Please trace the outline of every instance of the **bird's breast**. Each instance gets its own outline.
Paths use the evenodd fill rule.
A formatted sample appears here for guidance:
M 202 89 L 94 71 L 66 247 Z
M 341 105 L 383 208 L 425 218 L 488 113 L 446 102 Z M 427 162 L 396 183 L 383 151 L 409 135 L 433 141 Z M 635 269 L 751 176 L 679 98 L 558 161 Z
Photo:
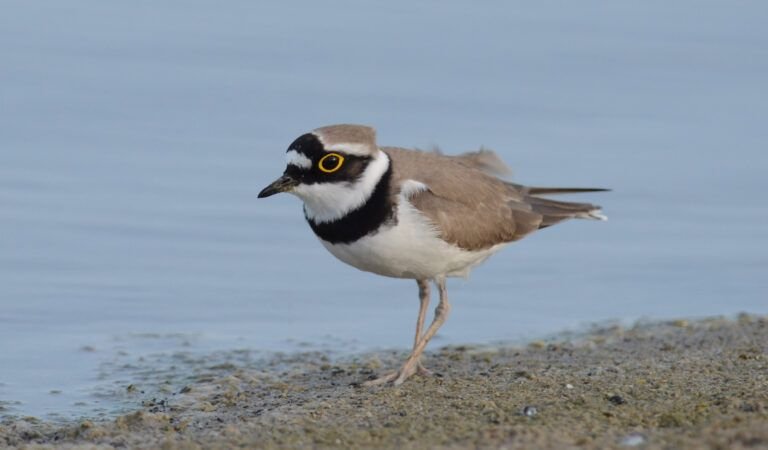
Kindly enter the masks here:
M 320 238 L 326 249 L 342 261 L 361 270 L 389 277 L 420 279 L 430 279 L 440 276 L 465 276 L 472 267 L 480 263 L 498 249 L 494 247 L 479 251 L 468 251 L 446 242 L 439 237 L 439 232 L 429 220 L 406 200 L 402 200 L 395 208 L 394 220 L 381 226 L 375 231 L 350 242 L 334 242 Z

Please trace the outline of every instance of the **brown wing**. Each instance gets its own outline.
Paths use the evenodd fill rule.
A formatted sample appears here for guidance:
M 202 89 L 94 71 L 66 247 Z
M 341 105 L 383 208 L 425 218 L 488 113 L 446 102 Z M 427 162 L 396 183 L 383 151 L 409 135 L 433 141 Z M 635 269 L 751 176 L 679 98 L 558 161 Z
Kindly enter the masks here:
M 531 205 L 526 202 L 523 194 L 503 181 L 487 174 L 458 157 L 444 156 L 440 154 L 386 147 L 384 151 L 390 156 L 393 168 L 392 195 L 399 195 L 402 182 L 409 179 L 416 180 L 428 186 L 428 190 L 414 194 L 411 198 L 412 204 L 432 221 L 439 230 L 442 239 L 466 249 L 485 249 L 497 244 L 516 240 L 538 229 L 543 219 L 543 215 L 534 211 Z
M 500 159 L 496 153 L 491 150 L 481 147 L 478 151 L 468 152 L 449 157 L 465 165 L 481 171 L 492 176 L 507 176 L 511 174 L 511 169 Z

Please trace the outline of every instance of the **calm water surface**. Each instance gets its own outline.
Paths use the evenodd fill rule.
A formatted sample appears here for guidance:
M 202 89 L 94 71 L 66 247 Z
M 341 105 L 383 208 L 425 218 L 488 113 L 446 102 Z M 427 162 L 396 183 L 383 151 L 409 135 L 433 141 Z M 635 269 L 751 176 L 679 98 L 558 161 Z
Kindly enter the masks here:
M 498 2 L 481 7 L 438 2 L 390 2 L 377 6 L 348 2 L 288 2 L 266 7 L 239 0 L 217 8 L 206 2 L 5 2 L 0 24 L 0 413 L 56 417 L 111 412 L 112 402 L 94 394 L 122 379 L 108 369 L 143 356 L 242 348 L 263 352 L 321 348 L 347 352 L 409 346 L 417 308 L 415 282 L 366 275 L 335 260 L 314 238 L 303 218 L 298 200 L 287 195 L 256 201 L 257 191 L 282 172 L 284 148 L 300 133 L 330 123 L 353 122 L 377 125 L 381 144 L 464 151 L 483 145 L 498 151 L 515 170 L 514 180 L 529 184 L 613 187 L 615 192 L 580 197 L 603 205 L 609 222 L 575 221 L 544 231 L 506 249 L 473 273 L 470 281 L 450 281 L 454 312 L 434 344 L 530 339 L 597 321 L 706 316 L 741 312 L 768 313 L 768 209 L 766 203 L 768 88 L 768 8 L 764 2 L 703 1 L 620 3 L 554 1 L 525 6 Z

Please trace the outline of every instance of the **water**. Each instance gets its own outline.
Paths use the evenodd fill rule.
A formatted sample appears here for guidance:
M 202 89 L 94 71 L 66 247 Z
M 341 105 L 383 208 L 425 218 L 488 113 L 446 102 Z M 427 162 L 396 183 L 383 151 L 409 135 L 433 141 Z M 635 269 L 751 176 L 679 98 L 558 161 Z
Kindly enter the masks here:
M 541 185 L 608 186 L 615 192 L 578 197 L 603 204 L 609 223 L 576 221 L 543 231 L 499 253 L 465 281 L 449 283 L 455 310 L 433 345 L 533 338 L 598 321 L 768 312 L 768 210 L 765 203 L 768 129 L 768 34 L 765 2 L 568 2 L 563 0 L 523 6 L 500 1 L 480 7 L 440 2 L 388 2 L 384 4 L 290 2 L 265 6 L 239 0 L 217 8 L 206 2 L 4 2 L 0 26 L 0 399 L 7 413 L 57 417 L 111 413 L 115 403 L 94 394 L 124 376 L 108 369 L 149 354 L 243 348 L 264 352 L 320 347 L 349 352 L 410 345 L 417 305 L 415 283 L 363 274 L 334 260 L 311 235 L 295 198 L 282 196 L 256 201 L 258 191 L 283 171 L 283 150 L 298 135 L 317 126 L 347 121 L 377 125 L 381 144 L 464 151 L 483 145 L 495 149 L 514 168 L 516 181 Z

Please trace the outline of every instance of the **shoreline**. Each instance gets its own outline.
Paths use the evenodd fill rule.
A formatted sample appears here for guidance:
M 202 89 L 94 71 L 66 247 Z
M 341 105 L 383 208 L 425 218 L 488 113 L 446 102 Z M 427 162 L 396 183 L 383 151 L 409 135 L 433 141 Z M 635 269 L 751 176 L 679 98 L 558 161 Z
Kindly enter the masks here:
M 228 355 L 214 355 L 189 374 L 165 380 L 166 389 L 157 391 L 136 410 L 109 420 L 59 424 L 27 417 L 0 422 L 0 447 L 53 448 L 220 448 L 243 447 L 276 448 L 634 448 L 768 448 L 768 317 L 743 315 L 735 319 L 682 320 L 597 328 L 582 334 L 562 336 L 521 346 L 449 346 L 427 353 L 423 363 L 439 376 L 414 377 L 399 387 L 362 388 L 358 383 L 401 364 L 405 352 L 381 352 L 336 358 L 320 351 L 278 356 L 264 361 L 247 361 Z M 129 394 L 142 386 L 125 386 Z

